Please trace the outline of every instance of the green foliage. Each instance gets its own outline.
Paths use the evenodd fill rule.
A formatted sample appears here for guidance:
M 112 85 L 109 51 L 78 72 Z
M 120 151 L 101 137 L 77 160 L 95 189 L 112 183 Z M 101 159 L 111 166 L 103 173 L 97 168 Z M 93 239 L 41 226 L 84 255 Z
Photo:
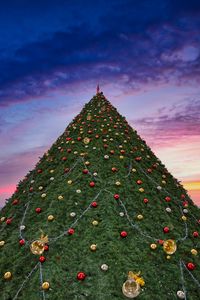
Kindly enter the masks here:
M 64 132 L 44 155 L 33 170 L 19 183 L 18 189 L 8 201 L 0 213 L 0 218 L 5 217 L 0 226 L 0 239 L 6 242 L 0 249 L 0 300 L 14 299 L 33 300 L 43 299 L 96 300 L 127 299 L 122 292 L 122 285 L 127 279 L 128 271 L 140 272 L 146 283 L 137 299 L 149 300 L 165 300 L 177 299 L 177 291 L 186 288 L 188 300 L 200 300 L 200 292 L 198 280 L 200 273 L 199 256 L 191 255 L 191 249 L 199 250 L 199 237 L 193 238 L 193 232 L 198 230 L 199 211 L 180 184 L 168 171 L 146 144 L 117 111 L 100 93 L 92 99 L 69 125 Z M 40 269 L 39 256 L 32 254 L 30 247 L 31 243 L 40 237 L 41 229 L 49 238 L 49 251 L 43 252 L 46 260 L 42 265 L 42 273 Z M 169 260 L 158 240 L 175 239 L 177 243 L 177 250 Z M 184 283 L 180 269 L 180 261 L 184 263 L 193 262 L 196 266 L 195 270 L 189 271 L 183 267 Z M 41 273 L 44 280 L 50 282 L 50 290 L 42 291 Z M 188 201 L 187 221 L 182 220 L 184 201 Z M 84 281 L 77 280 L 77 274 L 80 270 L 87 275 Z M 12 272 L 12 279 L 6 281 L 3 277 L 6 271 Z M 101 264 L 107 264 L 109 268 L 106 272 L 101 270 Z M 74 228 L 76 232 L 72 235 L 66 234 L 69 228 Z M 127 231 L 128 236 L 123 239 L 120 235 L 120 231 Z M 91 138 L 89 145 L 84 145 L 84 137 Z M 165 226 L 169 226 L 170 232 L 166 234 L 162 231 Z M 91 243 L 97 245 L 97 251 L 90 250 Z M 21 238 L 25 240 L 25 246 L 18 245 Z M 154 251 L 149 246 L 156 242 L 157 247 Z M 99 205 L 95 208 L 90 205 L 93 200 Z M 34 210 L 39 207 L 43 210 L 39 215 Z M 47 219 L 49 215 L 53 215 L 55 219 L 51 222 Z M 7 218 L 12 218 L 11 225 L 6 224 Z M 120 195 L 120 200 L 113 199 L 116 193 Z M 13 205 L 14 198 L 19 200 L 18 205 Z M 137 218 L 138 214 L 144 215 L 142 221 Z M 93 220 L 99 221 L 97 227 L 92 224 Z M 89 169 L 89 174 L 83 174 L 83 169 Z M 19 231 L 20 225 L 25 225 L 25 230 Z M 172 197 L 170 202 L 165 201 L 166 196 Z M 23 287 L 16 298 L 15 297 L 24 281 Z M 90 181 L 95 182 L 95 187 L 90 187 Z M 28 279 L 26 278 L 37 264 L 35 269 Z M 167 207 L 171 207 L 171 213 L 166 212 Z M 72 217 L 70 212 L 76 212 L 76 217 Z M 142 157 L 141 161 L 136 161 L 135 157 Z M 148 198 L 149 202 L 145 204 L 143 198 Z M 113 166 L 117 168 L 117 172 L 112 171 Z M 138 185 L 136 180 L 141 180 L 142 184 Z M 115 181 L 120 181 L 121 185 L 117 186 Z M 92 119 L 87 121 L 90 112 Z M 110 155 L 106 160 L 104 155 Z M 119 151 L 125 150 L 124 155 Z M 114 154 L 109 153 L 114 149 Z M 59 200 L 59 195 L 64 198 Z M 146 170 L 151 169 L 151 173 Z M 123 212 L 124 216 L 119 215 Z

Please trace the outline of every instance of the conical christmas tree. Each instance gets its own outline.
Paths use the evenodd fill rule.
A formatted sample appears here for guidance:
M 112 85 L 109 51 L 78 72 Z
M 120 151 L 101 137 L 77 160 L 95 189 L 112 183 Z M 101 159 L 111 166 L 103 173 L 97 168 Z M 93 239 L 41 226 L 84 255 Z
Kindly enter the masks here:
M 69 125 L 64 132 L 44 155 L 33 170 L 19 183 L 17 189 L 0 213 L 0 253 L 0 300 L 18 299 L 29 300 L 47 299 L 90 300 L 103 300 L 135 298 L 148 300 L 187 299 L 193 300 L 200 299 L 200 266 L 198 254 L 200 245 L 198 232 L 200 223 L 199 211 L 178 181 L 174 178 L 146 144 L 104 96 L 99 91 Z

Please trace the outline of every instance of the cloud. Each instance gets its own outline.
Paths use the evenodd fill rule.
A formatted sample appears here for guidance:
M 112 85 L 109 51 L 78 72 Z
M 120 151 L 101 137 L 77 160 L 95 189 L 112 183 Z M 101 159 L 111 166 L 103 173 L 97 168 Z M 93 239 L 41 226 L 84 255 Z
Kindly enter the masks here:
M 200 13 L 199 5 L 195 0 L 188 4 L 183 0 L 180 6 L 169 1 L 153 1 L 150 8 L 148 1 L 142 1 L 136 5 L 131 1 L 121 1 L 117 2 L 111 1 L 106 10 L 100 9 L 97 14 L 97 21 L 94 17 L 96 13 L 92 5 L 91 9 L 94 13 L 89 21 L 85 14 L 90 9 L 87 5 L 80 16 L 79 22 L 73 22 L 70 18 L 70 26 L 64 26 L 53 33 L 51 27 L 48 34 L 42 34 L 33 41 L 27 40 L 13 50 L 13 55 L 8 56 L 0 55 L 0 106 L 6 106 L 14 102 L 27 101 L 33 97 L 38 98 L 52 90 L 63 88 L 69 88 L 73 84 L 92 81 L 115 82 L 121 83 L 128 89 L 135 89 L 150 82 L 165 82 L 172 81 L 178 84 L 188 81 L 194 82 L 199 80 L 199 54 L 200 42 L 198 29 L 200 25 L 199 17 Z M 54 9 L 49 6 L 49 10 Z

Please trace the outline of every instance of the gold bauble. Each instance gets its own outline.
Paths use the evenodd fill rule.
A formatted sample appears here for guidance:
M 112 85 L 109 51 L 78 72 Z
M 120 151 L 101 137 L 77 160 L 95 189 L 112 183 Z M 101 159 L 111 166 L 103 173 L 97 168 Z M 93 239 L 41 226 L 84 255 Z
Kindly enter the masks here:
M 144 188 L 139 188 L 140 193 L 141 192 L 144 192 Z
M 54 170 L 52 169 L 51 168 L 50 173 L 54 173 Z
M 153 243 L 153 244 L 150 245 L 150 247 L 153 251 L 154 250 L 157 248 L 157 245 Z
M 49 282 L 43 282 L 42 287 L 43 290 L 48 290 L 50 286 Z
M 199 252 L 195 249 L 191 249 L 191 253 L 196 256 L 198 253 Z
M 126 296 L 128 298 L 133 298 L 137 297 L 140 293 L 140 287 L 139 282 L 138 284 L 135 280 L 131 279 L 129 279 L 125 282 L 124 283 L 122 287 L 122 291 L 125 297 Z
M 85 165 L 90 165 L 90 163 L 91 162 L 87 161 L 86 160 Z
M 172 256 L 168 255 L 167 254 L 166 259 L 170 260 L 168 259 L 171 259 L 171 257 Z
M 45 236 L 43 232 L 42 231 L 41 237 L 37 240 L 33 241 L 30 246 L 30 249 L 33 254 L 37 255 L 41 255 L 44 251 L 45 244 L 48 243 L 48 237 L 46 234 Z
M 65 198 L 61 195 L 59 195 L 58 198 L 58 200 L 63 200 Z
M 72 184 L 72 180 L 68 180 L 67 182 L 70 186 Z
M 97 220 L 93 220 L 92 223 L 92 225 L 97 226 L 99 222 Z
M 7 271 L 4 275 L 4 279 L 8 280 L 11 279 L 12 275 L 12 273 L 8 271 L 8 273 Z
M 139 214 L 138 216 L 137 214 L 137 219 L 140 220 L 144 219 L 143 218 L 143 215 Z
M 71 141 L 71 144 L 75 144 L 75 141 Z
M 121 183 L 120 181 L 116 181 L 115 183 L 118 187 L 119 185 L 120 187 Z
M 39 188 L 37 189 L 42 190 L 43 188 L 43 186 L 39 186 Z
M 88 137 L 85 137 L 83 140 L 84 144 L 89 144 L 90 140 Z
M 186 216 L 182 216 L 181 220 L 182 219 L 184 221 L 188 220 L 187 219 L 187 217 Z
M 0 241 L 0 247 L 3 247 L 5 245 L 5 241 L 1 240 L 3 241 Z
M 166 253 L 171 255 L 172 254 L 176 252 L 177 248 L 176 242 L 174 240 L 170 239 L 165 241 L 164 241 L 163 245 L 163 249 Z
M 165 180 L 164 180 L 162 180 L 162 184 L 164 184 L 165 186 L 166 182 Z
M 97 245 L 96 244 L 92 244 L 90 247 L 91 251 L 96 251 L 97 247 Z
M 46 197 L 46 193 L 44 193 L 40 195 L 42 196 L 40 197 L 45 198 Z
M 53 215 L 49 215 L 48 217 L 48 221 L 53 221 L 54 220 L 54 216 Z
M 136 173 L 134 172 L 138 171 L 134 168 L 132 170 L 132 172 Z
M 5 218 L 6 217 L 1 217 L 0 221 L 3 222 L 4 222 Z
M 122 155 L 119 156 L 120 159 L 124 159 L 124 156 Z
M 77 153 L 78 155 L 78 151 L 74 151 L 75 156 Z

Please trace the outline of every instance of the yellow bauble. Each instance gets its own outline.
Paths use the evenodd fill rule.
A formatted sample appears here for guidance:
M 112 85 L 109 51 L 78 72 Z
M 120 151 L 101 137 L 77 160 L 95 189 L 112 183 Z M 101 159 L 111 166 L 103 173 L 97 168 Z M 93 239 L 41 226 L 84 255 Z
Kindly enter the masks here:
M 39 188 L 37 189 L 42 190 L 43 188 L 43 186 L 39 186 Z
M 0 247 L 3 247 L 5 245 L 5 241 L 1 240 L 3 241 L 0 241 Z
M 92 244 L 90 247 L 91 251 L 96 251 L 97 247 L 97 245 L 96 244 Z
M 140 193 L 141 192 L 144 192 L 144 188 L 139 188 Z
M 167 254 L 166 259 L 170 260 L 168 259 L 171 259 L 171 257 L 172 256 L 168 255 Z
M 157 248 L 157 245 L 155 244 L 151 244 L 150 247 L 153 251 L 154 250 Z
M 166 175 L 162 175 L 162 178 L 166 178 Z
M 58 198 L 58 200 L 63 200 L 65 198 L 61 195 L 59 195 Z
M 124 159 L 124 156 L 122 155 L 119 156 L 120 159 Z
M 3 222 L 5 221 L 5 217 L 1 217 L 0 221 Z
M 72 141 L 71 144 L 74 144 L 75 142 L 76 141 Z
M 68 180 L 67 182 L 70 186 L 72 184 L 72 180 Z
M 7 271 L 4 275 L 4 279 L 8 280 L 11 279 L 12 275 L 12 273 L 8 271 L 8 273 Z
M 90 139 L 87 137 L 86 136 L 83 140 L 84 144 L 89 144 L 90 143 Z
M 187 220 L 187 217 L 186 216 L 182 216 L 182 220 L 185 221 Z
M 176 242 L 174 240 L 170 239 L 165 241 L 164 241 L 163 245 L 163 249 L 166 253 L 171 255 L 172 254 L 176 252 L 177 248 Z
M 140 220 L 144 219 L 143 218 L 143 215 L 139 214 L 138 216 L 137 214 L 137 219 Z
M 116 181 L 115 183 L 118 187 L 119 185 L 120 187 L 121 183 L 120 181 Z
M 191 249 L 191 253 L 196 256 L 198 253 L 199 252 L 195 249 Z
M 40 195 L 42 196 L 40 197 L 45 198 L 46 197 L 46 193 L 44 193 Z
M 77 153 L 78 155 L 78 151 L 74 151 L 75 156 Z
M 43 290 L 48 290 L 50 286 L 49 282 L 43 282 L 42 287 Z
M 164 180 L 162 180 L 162 184 L 166 184 L 166 181 Z
M 132 172 L 135 173 L 137 170 L 134 168 L 132 168 Z
M 98 221 L 97 220 L 93 220 L 92 223 L 92 225 L 97 226 L 98 225 Z
M 54 216 L 53 215 L 49 215 L 48 217 L 48 221 L 53 221 L 54 220 Z
M 52 169 L 51 168 L 50 173 L 54 173 L 54 170 Z

